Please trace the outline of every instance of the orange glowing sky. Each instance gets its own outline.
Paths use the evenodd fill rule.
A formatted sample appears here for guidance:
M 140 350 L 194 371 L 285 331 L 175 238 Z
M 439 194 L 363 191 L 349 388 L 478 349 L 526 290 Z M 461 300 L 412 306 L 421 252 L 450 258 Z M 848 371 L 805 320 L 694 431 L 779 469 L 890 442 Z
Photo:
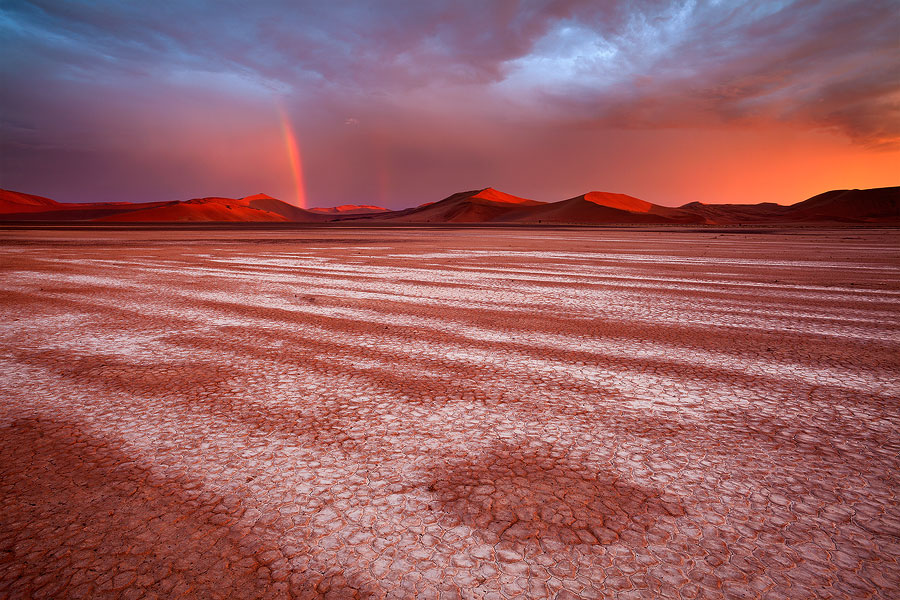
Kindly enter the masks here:
M 217 2 L 170 4 L 165 9 L 110 0 L 103 2 L 9 4 L 0 9 L 0 71 L 5 89 L 0 98 L 0 186 L 66 201 L 155 201 L 216 195 L 235 197 L 264 192 L 300 206 L 371 204 L 399 208 L 436 200 L 458 191 L 491 186 L 523 197 L 552 202 L 593 190 L 625 193 L 667 206 L 692 202 L 796 202 L 829 189 L 900 185 L 900 73 L 897 68 L 896 4 L 886 0 L 863 2 L 599 2 L 584 0 L 521 2 L 314 3 L 265 1 L 230 11 Z

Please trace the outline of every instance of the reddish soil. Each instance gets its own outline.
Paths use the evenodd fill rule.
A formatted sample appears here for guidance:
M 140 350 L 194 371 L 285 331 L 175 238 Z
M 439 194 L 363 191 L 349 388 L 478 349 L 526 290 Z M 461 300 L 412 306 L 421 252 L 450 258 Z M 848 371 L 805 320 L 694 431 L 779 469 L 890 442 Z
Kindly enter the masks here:
M 309 228 L 284 231 L 69 229 L 0 231 L 0 598 L 814 598 L 897 598 L 900 575 L 900 231 L 893 229 L 715 231 L 533 228 Z

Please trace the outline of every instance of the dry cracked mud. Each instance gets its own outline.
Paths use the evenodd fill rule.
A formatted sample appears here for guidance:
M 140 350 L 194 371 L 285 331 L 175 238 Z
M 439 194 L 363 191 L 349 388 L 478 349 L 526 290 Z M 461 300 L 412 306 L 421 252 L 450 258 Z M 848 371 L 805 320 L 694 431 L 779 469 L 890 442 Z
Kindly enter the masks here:
M 0 597 L 20 598 L 898 598 L 900 588 L 900 232 L 889 229 L 710 231 L 614 229 L 299 229 L 295 231 L 50 230 L 0 231 Z

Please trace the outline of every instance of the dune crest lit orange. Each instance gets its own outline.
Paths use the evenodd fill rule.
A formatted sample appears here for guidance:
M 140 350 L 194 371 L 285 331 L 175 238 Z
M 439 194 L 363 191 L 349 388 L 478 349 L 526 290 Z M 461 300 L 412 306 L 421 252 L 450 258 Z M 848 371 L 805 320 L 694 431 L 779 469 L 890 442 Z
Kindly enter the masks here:
M 301 208 L 307 208 L 306 199 L 305 184 L 303 175 L 302 158 L 298 141 L 292 124 L 281 102 L 279 102 L 278 107 L 281 123 L 283 136 L 295 186 L 296 198 L 296 205 Z

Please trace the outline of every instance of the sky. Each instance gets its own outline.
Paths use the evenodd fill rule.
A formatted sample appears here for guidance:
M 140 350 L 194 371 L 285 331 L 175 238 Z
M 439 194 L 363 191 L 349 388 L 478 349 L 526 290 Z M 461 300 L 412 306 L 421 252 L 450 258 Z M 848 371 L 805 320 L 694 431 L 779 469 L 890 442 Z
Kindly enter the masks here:
M 179 200 L 209 196 L 240 197 L 262 192 L 305 207 L 363 203 L 398 208 L 434 201 L 459 191 L 489 187 L 541 201 L 558 201 L 594 190 L 629 194 L 658 204 L 779 202 L 787 205 L 827 190 L 900 185 L 900 4 L 896 0 L 707 2 L 562 0 L 270 1 L 4 1 L 0 6 L 0 187 L 70 202 Z

